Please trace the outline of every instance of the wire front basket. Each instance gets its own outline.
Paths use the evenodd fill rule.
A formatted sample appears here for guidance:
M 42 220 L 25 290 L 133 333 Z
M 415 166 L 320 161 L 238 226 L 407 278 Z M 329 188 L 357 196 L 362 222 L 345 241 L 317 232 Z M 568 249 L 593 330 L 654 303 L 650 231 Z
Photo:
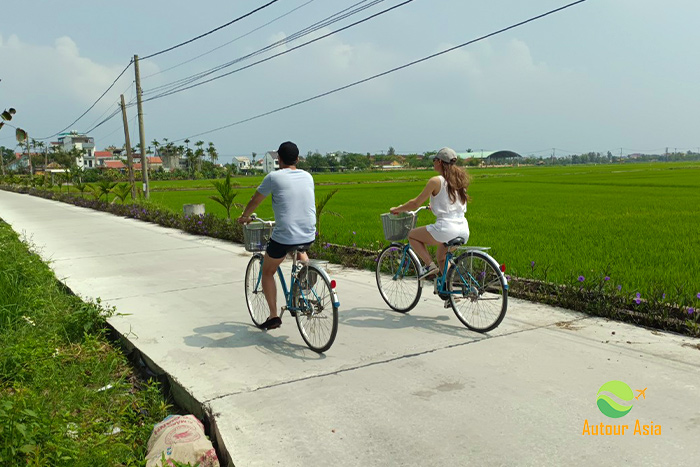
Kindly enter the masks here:
M 381 216 L 385 239 L 389 241 L 397 241 L 406 239 L 410 230 L 414 228 L 416 223 L 416 215 L 406 213 L 402 213 L 395 215 L 388 213 L 383 213 Z
M 245 224 L 243 229 L 244 237 L 244 246 L 247 252 L 257 252 L 265 250 L 267 244 L 270 238 L 274 225 L 259 223 L 258 221 L 253 223 Z

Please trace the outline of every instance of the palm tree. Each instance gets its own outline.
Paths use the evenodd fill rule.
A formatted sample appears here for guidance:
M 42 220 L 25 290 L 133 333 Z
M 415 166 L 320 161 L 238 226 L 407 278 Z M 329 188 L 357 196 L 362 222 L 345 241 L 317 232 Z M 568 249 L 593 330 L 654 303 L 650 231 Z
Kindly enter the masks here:
M 116 185 L 116 182 L 112 182 L 111 180 L 107 179 L 101 179 L 97 184 L 97 190 L 96 190 L 99 194 L 99 199 L 103 194 L 105 197 L 107 202 L 109 202 L 108 196 Z
M 112 191 L 121 202 L 125 204 L 127 196 L 131 193 L 132 186 L 127 183 L 122 183 L 113 187 Z
M 208 154 L 212 163 L 213 163 L 218 160 L 218 153 L 213 143 L 214 142 L 209 142 L 206 151 Z
M 204 149 L 201 147 L 205 144 L 204 141 L 199 141 L 195 142 L 195 146 L 198 148 L 195 150 L 196 159 L 197 163 L 197 171 L 201 171 L 201 161 L 204 155 Z
M 213 181 L 211 182 L 214 186 L 219 194 L 219 196 L 210 196 L 209 198 L 223 206 L 227 212 L 227 219 L 231 219 L 230 211 L 234 200 L 238 193 L 233 191 L 233 187 L 231 183 L 231 171 L 227 172 L 225 181 Z

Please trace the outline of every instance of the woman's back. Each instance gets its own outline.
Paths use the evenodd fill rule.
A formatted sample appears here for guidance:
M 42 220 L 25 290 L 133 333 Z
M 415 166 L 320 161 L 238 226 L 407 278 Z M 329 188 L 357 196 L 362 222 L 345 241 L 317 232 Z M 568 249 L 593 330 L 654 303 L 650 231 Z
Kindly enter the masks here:
M 462 203 L 458 195 L 453 203 L 449 197 L 447 183 L 444 177 L 440 175 L 441 188 L 437 195 L 431 195 L 430 200 L 430 204 L 431 210 L 438 219 L 456 219 L 463 218 L 467 210 L 466 203 Z

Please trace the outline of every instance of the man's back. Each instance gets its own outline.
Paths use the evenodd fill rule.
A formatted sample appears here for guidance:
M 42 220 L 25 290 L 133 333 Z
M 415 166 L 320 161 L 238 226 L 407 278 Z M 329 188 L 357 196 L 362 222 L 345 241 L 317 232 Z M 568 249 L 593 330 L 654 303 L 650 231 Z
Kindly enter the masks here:
M 315 240 L 316 226 L 316 215 L 313 177 L 308 173 L 299 169 L 284 168 L 267 175 L 256 191 L 265 196 L 272 193 L 272 204 L 276 223 L 272 238 L 276 242 L 287 245 L 308 243 Z

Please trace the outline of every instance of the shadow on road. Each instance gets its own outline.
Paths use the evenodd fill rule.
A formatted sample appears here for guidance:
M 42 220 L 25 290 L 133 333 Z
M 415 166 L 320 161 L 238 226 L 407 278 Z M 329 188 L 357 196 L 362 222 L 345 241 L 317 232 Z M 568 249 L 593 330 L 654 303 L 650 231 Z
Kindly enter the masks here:
M 256 347 L 261 353 L 275 353 L 302 360 L 314 360 L 325 359 L 324 355 L 311 351 L 306 345 L 289 342 L 289 333 L 298 332 L 294 318 L 287 317 L 282 327 L 268 332 L 261 331 L 252 324 L 237 322 L 222 322 L 218 324 L 204 326 L 193 329 L 195 334 L 185 337 L 184 342 L 187 346 L 205 348 L 233 348 Z
M 357 308 L 347 310 L 341 309 L 339 316 L 339 326 L 351 326 L 361 328 L 381 328 L 395 330 L 414 328 L 432 331 L 436 333 L 477 340 L 488 337 L 468 330 L 454 317 L 447 313 L 452 311 L 446 309 L 444 314 L 433 316 L 418 316 L 407 313 L 401 313 L 379 308 Z

